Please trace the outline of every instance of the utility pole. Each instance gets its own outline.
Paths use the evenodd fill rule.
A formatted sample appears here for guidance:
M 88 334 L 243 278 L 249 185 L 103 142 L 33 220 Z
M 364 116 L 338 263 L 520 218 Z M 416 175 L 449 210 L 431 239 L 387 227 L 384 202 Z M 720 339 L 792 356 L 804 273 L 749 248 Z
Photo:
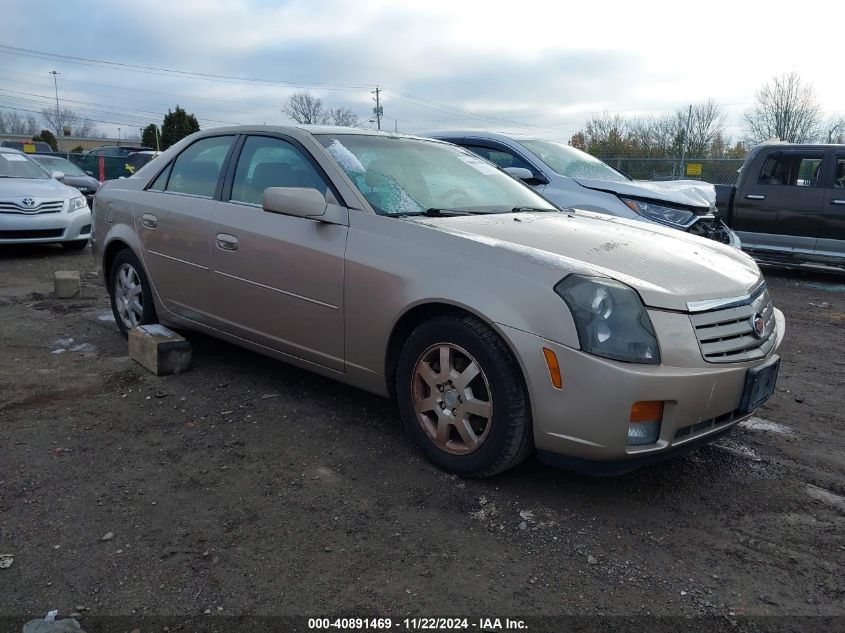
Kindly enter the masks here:
M 680 167 L 679 179 L 683 179 L 684 175 L 686 148 L 690 130 L 692 113 L 692 104 L 689 107 L 687 123 L 682 140 Z
M 62 74 L 54 70 L 48 72 L 53 75 L 56 101 L 56 123 L 55 121 L 57 136 L 57 149 L 60 153 L 62 149 L 62 143 L 63 131 L 60 124 L 60 111 L 57 87 L 57 74 Z
M 375 115 L 377 124 L 377 129 L 381 131 L 381 121 L 383 110 L 380 104 L 380 88 L 377 86 L 375 90 L 370 93 L 375 95 L 375 100 L 376 106 L 373 111 Z

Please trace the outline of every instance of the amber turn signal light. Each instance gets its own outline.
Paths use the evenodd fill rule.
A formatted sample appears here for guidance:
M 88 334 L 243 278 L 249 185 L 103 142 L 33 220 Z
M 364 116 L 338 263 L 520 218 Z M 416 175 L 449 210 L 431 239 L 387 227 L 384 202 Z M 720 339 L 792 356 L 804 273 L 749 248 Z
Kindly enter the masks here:
M 555 389 L 562 390 L 562 377 L 557 357 L 553 350 L 544 347 L 542 350 L 547 364 L 552 385 Z
M 632 404 L 630 415 L 630 423 L 643 423 L 659 421 L 662 419 L 664 405 L 663 401 L 639 401 Z

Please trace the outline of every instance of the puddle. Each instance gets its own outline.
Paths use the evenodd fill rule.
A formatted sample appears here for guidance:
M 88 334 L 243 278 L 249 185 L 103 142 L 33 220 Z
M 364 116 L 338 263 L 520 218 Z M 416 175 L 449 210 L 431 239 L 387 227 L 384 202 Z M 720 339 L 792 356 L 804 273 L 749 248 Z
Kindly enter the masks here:
M 755 416 L 753 416 L 739 423 L 739 426 L 754 431 L 765 431 L 783 435 L 793 435 L 793 431 L 790 427 Z
M 789 284 L 792 286 L 814 289 L 837 293 L 845 293 L 845 284 L 828 282 L 810 281 L 796 281 Z

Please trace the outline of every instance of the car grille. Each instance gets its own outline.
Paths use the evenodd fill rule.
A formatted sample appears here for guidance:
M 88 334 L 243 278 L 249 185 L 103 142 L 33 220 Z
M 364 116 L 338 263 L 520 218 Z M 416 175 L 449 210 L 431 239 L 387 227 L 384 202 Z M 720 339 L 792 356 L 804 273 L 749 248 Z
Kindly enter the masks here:
M 730 244 L 730 231 L 720 218 L 706 217 L 698 220 L 689 227 L 688 233 L 708 238 L 726 244 Z
M 0 213 L 25 214 L 29 215 L 43 213 L 57 213 L 61 211 L 64 205 L 64 200 L 56 200 L 54 201 L 45 201 L 36 206 L 29 207 L 20 205 L 14 202 L 0 201 Z
M 713 363 L 724 363 L 741 362 L 764 358 L 772 348 L 776 339 L 775 333 L 776 325 L 773 306 L 765 284 L 740 305 L 734 303 L 729 307 L 693 314 L 689 317 L 694 329 L 704 360 Z M 763 332 L 758 336 L 754 329 L 754 320 L 757 315 L 763 318 L 764 324 Z
M 22 230 L 0 231 L 0 239 L 32 239 L 55 238 L 61 238 L 64 234 L 64 229 L 50 229 L 48 230 Z

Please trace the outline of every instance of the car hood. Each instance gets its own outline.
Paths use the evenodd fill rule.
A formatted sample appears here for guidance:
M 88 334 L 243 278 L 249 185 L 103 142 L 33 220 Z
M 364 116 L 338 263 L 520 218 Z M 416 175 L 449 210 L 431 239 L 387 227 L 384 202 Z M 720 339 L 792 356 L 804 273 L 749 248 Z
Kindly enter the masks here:
M 715 189 L 712 184 L 689 180 L 669 181 L 630 181 L 620 182 L 579 178 L 573 178 L 577 183 L 587 188 L 608 192 L 618 195 L 652 199 L 711 210 L 715 208 L 716 194 Z
M 22 197 L 65 198 L 73 194 L 79 195 L 75 190 L 68 187 L 54 179 L 50 178 L 38 179 L 16 178 L 0 178 L 0 195 L 3 199 Z
M 636 289 L 648 307 L 686 311 L 688 302 L 712 299 L 732 298 L 748 294 L 762 282 L 762 275 L 752 259 L 736 249 L 673 229 L 604 215 L 578 211 L 574 213 L 553 213 L 547 212 L 428 218 L 416 218 L 412 221 L 529 258 L 560 271 L 562 277 L 570 271 L 612 277 Z
M 95 190 L 99 188 L 100 184 L 99 180 L 89 176 L 68 176 L 66 175 L 63 182 L 67 185 L 77 188 L 83 187 L 93 189 Z

